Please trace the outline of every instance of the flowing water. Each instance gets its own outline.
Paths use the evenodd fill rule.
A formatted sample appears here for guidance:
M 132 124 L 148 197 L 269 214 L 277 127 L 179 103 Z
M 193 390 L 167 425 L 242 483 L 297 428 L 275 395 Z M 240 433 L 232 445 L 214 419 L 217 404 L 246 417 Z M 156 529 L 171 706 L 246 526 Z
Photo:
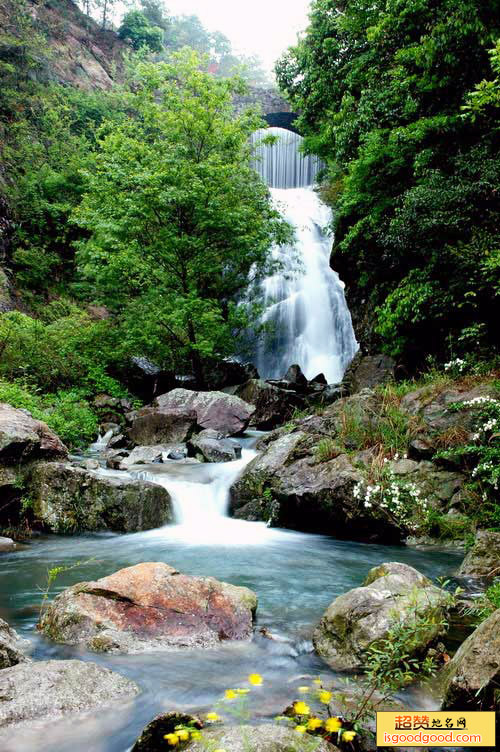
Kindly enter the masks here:
M 299 150 L 302 139 L 299 135 L 280 128 L 271 128 L 254 133 L 255 155 L 254 166 L 269 186 L 275 204 L 284 218 L 295 228 L 295 238 L 292 244 L 273 248 L 273 256 L 278 265 L 275 273 L 264 280 L 258 293 L 264 305 L 262 321 L 270 331 L 259 342 L 253 359 L 262 378 L 282 378 L 291 364 L 298 363 L 307 378 L 311 379 L 322 372 L 330 384 L 339 382 L 358 348 L 344 294 L 344 285 L 330 266 L 332 240 L 326 229 L 331 221 L 331 211 L 321 200 L 313 186 L 321 164 L 316 157 L 303 156 Z M 262 143 L 262 137 L 272 135 L 278 139 L 276 143 L 268 145 Z
M 312 676 L 333 676 L 312 652 L 311 629 L 333 598 L 361 582 L 369 568 L 383 561 L 401 560 L 413 565 L 430 576 L 449 575 L 458 564 L 458 556 L 449 552 L 432 552 L 337 541 L 327 537 L 267 528 L 265 524 L 232 520 L 224 516 L 227 507 L 229 486 L 255 454 L 253 435 L 245 443 L 242 459 L 233 463 L 205 465 L 178 462 L 136 467 L 133 475 L 148 478 L 166 487 L 172 495 L 178 523 L 151 531 L 127 535 L 98 534 L 70 537 L 42 536 L 14 554 L 2 555 L 0 575 L 1 616 L 32 641 L 35 659 L 74 657 L 103 664 L 137 681 L 142 691 L 137 699 L 117 709 L 94 711 L 90 716 L 53 723 L 41 734 L 35 730 L 12 731 L 0 744 L 3 752 L 126 752 L 144 726 L 156 713 L 174 708 L 201 711 L 211 709 L 226 688 L 240 685 L 249 673 L 257 671 L 264 675 L 264 685 L 253 692 L 255 718 L 271 717 L 280 712 L 296 695 L 295 688 Z M 88 563 L 61 576 L 52 594 L 75 582 L 99 578 L 120 568 L 146 561 L 163 561 L 188 574 L 210 576 L 255 590 L 260 598 L 254 641 L 223 644 L 215 650 L 123 655 L 101 655 L 51 643 L 37 634 L 35 628 L 47 568 L 91 559 Z M 262 635 L 259 630 L 265 626 L 274 639 Z

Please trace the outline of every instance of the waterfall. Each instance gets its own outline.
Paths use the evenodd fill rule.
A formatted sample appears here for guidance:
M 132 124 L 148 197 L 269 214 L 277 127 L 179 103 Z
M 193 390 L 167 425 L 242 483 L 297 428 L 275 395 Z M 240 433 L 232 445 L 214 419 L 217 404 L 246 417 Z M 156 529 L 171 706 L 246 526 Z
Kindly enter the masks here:
M 344 294 L 344 285 L 330 266 L 331 238 L 325 230 L 331 220 L 331 211 L 321 200 L 313 186 L 322 164 L 316 157 L 304 156 L 300 153 L 301 136 L 280 128 L 268 128 L 256 132 L 253 137 L 255 161 L 253 165 L 270 188 L 273 200 L 281 213 L 295 228 L 295 239 L 292 245 L 274 247 L 271 254 L 278 263 L 278 271 L 263 281 L 258 292 L 265 308 L 261 323 L 266 324 L 266 332 L 255 348 L 253 360 L 263 378 L 282 378 L 291 364 L 298 363 L 307 378 L 311 379 L 323 372 L 330 384 L 339 382 L 358 348 Z M 262 138 L 269 135 L 278 137 L 277 144 L 267 145 L 262 143 Z

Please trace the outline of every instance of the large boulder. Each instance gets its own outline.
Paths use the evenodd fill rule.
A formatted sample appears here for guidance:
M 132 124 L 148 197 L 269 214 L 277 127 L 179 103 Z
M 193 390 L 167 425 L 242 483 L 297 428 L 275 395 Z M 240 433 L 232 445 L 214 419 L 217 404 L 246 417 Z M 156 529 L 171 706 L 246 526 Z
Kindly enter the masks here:
M 67 449 L 59 438 L 44 422 L 34 419 L 27 411 L 14 408 L 5 403 L 0 403 L 0 462 L 24 462 L 35 459 L 50 459 L 65 458 L 68 453 Z
M 339 749 L 325 740 L 305 734 L 300 737 L 293 728 L 272 724 L 264 724 L 255 726 L 246 725 L 215 728 L 204 731 L 204 741 L 191 743 L 188 748 L 192 752 L 204 752 L 207 748 L 206 739 L 209 749 L 227 750 L 227 752 L 289 752 L 293 750 L 304 750 L 311 749 L 315 752 L 334 752 Z
M 211 577 L 198 577 L 186 575 L 163 563 L 144 563 L 118 571 L 95 582 L 83 582 L 68 588 L 56 597 L 43 614 L 40 625 L 41 631 L 56 642 L 79 645 L 96 652 L 138 653 L 154 650 L 169 650 L 181 648 L 212 648 L 225 640 L 247 640 L 251 638 L 253 618 L 257 607 L 257 597 L 250 589 L 221 582 Z
M 51 660 L 18 664 L 0 671 L 0 726 L 2 730 L 35 722 L 46 722 L 68 715 L 72 715 L 93 709 L 98 709 L 131 699 L 138 694 L 139 689 L 135 683 L 107 668 L 88 662 L 77 660 Z
M 493 710 L 500 711 L 500 609 L 497 609 L 491 616 L 479 625 L 460 647 L 443 672 L 443 699 L 442 708 L 448 710 Z
M 345 373 L 344 378 L 342 383 L 344 388 L 348 393 L 353 394 L 365 389 L 374 387 L 394 379 L 395 361 L 391 358 L 383 354 L 369 355 L 363 355 L 359 351 L 354 357 Z
M 200 392 L 183 389 L 175 389 L 155 399 L 155 406 L 164 413 L 174 410 L 192 410 L 196 416 L 196 422 L 201 429 L 214 429 L 227 436 L 235 435 L 244 432 L 248 425 L 255 408 L 237 396 L 218 391 L 206 392 Z
M 128 432 L 130 438 L 136 445 L 152 445 L 185 443 L 194 432 L 197 422 L 197 416 L 194 410 L 186 406 L 171 407 L 167 406 L 144 407 L 131 415 L 132 424 Z M 186 390 L 173 390 L 177 391 L 188 391 Z
M 402 534 L 389 518 L 374 514 L 374 510 L 366 508 L 353 494 L 354 487 L 362 480 L 362 475 L 352 464 L 348 456 L 339 449 L 327 461 L 319 461 L 315 452 L 318 439 L 316 434 L 301 430 L 290 433 L 284 433 L 268 445 L 264 452 L 250 463 L 231 489 L 231 514 L 240 519 L 260 519 L 276 526 L 333 535 L 339 538 L 369 540 L 399 541 Z
M 478 533 L 474 545 L 467 554 L 459 569 L 458 573 L 460 576 L 479 577 L 491 580 L 496 576 L 500 576 L 500 532 L 483 530 Z
M 388 637 L 390 629 L 398 623 L 415 624 L 415 614 L 426 619 L 426 629 L 416 631 L 407 647 L 407 652 L 412 655 L 424 649 L 443 632 L 443 624 L 450 602 L 450 595 L 434 585 L 424 576 L 412 567 L 401 563 L 390 562 L 371 569 L 362 587 L 355 588 L 336 598 L 327 609 L 313 635 L 313 641 L 316 652 L 335 670 L 362 670 L 368 648 L 380 640 Z
M 84 530 L 89 531 L 109 530 L 117 532 L 132 532 L 157 528 L 173 520 L 170 496 L 163 487 L 152 483 L 119 476 L 111 477 L 98 472 L 73 466 L 68 463 L 38 463 L 32 470 L 29 488 L 35 516 L 49 530 L 55 533 L 73 533 Z
M 122 457 L 118 464 L 118 469 L 127 470 L 135 465 L 150 464 L 160 464 L 169 460 L 187 456 L 187 448 L 183 445 L 173 445 L 140 446 L 136 447 L 130 452 L 123 452 Z M 107 458 L 119 457 L 121 453 L 114 455 L 111 453 L 107 453 Z
M 241 458 L 242 448 L 235 439 L 230 438 L 226 438 L 219 432 L 213 429 L 206 429 L 190 439 L 189 447 L 194 456 L 199 457 L 208 462 L 229 462 Z
M 4 669 L 28 661 L 26 654 L 30 647 L 29 641 L 23 639 L 11 628 L 7 622 L 0 618 L 0 669 Z
M 296 409 L 304 406 L 303 399 L 292 389 L 284 389 L 259 379 L 250 379 L 235 390 L 237 397 L 254 406 L 254 411 L 250 420 L 250 425 L 260 430 L 269 430 L 281 425 L 291 418 Z
M 131 752 L 165 752 L 165 736 L 175 732 L 176 728 L 180 725 L 188 726 L 194 730 L 203 728 L 203 723 L 198 717 L 184 713 L 180 713 L 175 711 L 162 713 L 151 720 L 142 731 L 131 750 Z

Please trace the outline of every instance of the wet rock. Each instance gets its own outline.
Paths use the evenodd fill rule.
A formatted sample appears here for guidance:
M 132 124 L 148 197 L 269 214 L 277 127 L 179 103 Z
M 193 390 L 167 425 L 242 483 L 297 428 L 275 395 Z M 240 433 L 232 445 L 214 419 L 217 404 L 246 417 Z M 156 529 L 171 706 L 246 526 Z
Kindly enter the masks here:
M 211 577 L 196 577 L 182 574 L 164 563 L 143 563 L 120 571 L 94 582 L 83 582 L 69 588 L 59 594 L 44 612 L 40 625 L 41 631 L 56 642 L 79 645 L 96 652 L 138 653 L 154 650 L 169 650 L 183 648 L 212 648 L 225 640 L 247 640 L 251 638 L 253 617 L 257 607 L 257 597 L 251 590 L 221 582 Z
M 234 516 L 245 519 L 254 519 L 261 511 L 263 521 L 271 521 L 273 525 L 311 532 L 320 532 L 340 538 L 369 540 L 400 541 L 401 533 L 389 519 L 378 518 L 352 495 L 354 487 L 362 478 L 361 473 L 354 468 L 348 456 L 341 453 L 327 461 L 318 462 L 315 452 L 319 438 L 314 432 L 310 434 L 303 430 L 281 434 L 264 449 L 263 453 L 250 463 L 231 489 L 231 512 Z
M 167 458 L 169 454 L 174 448 L 172 445 L 165 445 L 162 444 L 154 446 L 137 446 L 122 460 L 118 468 L 122 470 L 127 470 L 134 465 L 162 463 Z
M 5 403 L 0 403 L 0 462 L 25 462 L 35 459 L 54 459 L 67 457 L 67 449 L 59 438 L 44 422 L 33 419 L 28 411 L 16 409 Z
M 425 648 L 442 633 L 442 621 L 446 615 L 450 602 L 450 595 L 434 585 L 418 571 L 407 565 L 395 561 L 371 569 L 363 585 L 336 598 L 328 608 L 313 635 L 313 643 L 316 651 L 334 670 L 362 670 L 367 649 L 378 640 L 386 638 L 391 627 L 398 622 L 414 623 L 415 611 L 429 622 L 427 628 L 418 634 L 418 639 L 412 636 L 412 644 L 408 646 L 409 653 L 413 654 Z
M 226 436 L 240 434 L 246 429 L 255 410 L 253 406 L 237 396 L 215 391 L 211 392 L 199 392 L 182 389 L 176 389 L 164 395 L 159 396 L 155 401 L 155 406 L 164 413 L 181 409 L 193 411 L 196 417 L 196 424 L 203 429 L 214 429 Z
M 467 554 L 458 572 L 459 576 L 479 577 L 491 580 L 496 576 L 500 576 L 500 532 L 483 530 L 478 533 L 474 545 Z
M 9 552 L 15 550 L 16 546 L 14 542 L 11 538 L 5 537 L 1 536 L 3 537 L 0 537 L 0 552 Z
M 227 358 L 222 361 L 217 362 L 207 366 L 205 369 L 206 388 L 210 390 L 224 390 L 229 387 L 239 385 L 251 378 L 260 378 L 256 367 L 249 363 L 241 363 L 231 358 Z
M 298 364 L 295 364 L 290 366 L 287 372 L 284 377 L 285 381 L 287 381 L 297 386 L 302 389 L 306 389 L 308 383 L 306 378 Z
M 229 438 L 225 438 L 223 434 L 213 429 L 207 429 L 191 438 L 189 446 L 195 457 L 201 455 L 204 460 L 208 462 L 229 462 L 241 458 L 242 447 L 233 439 Z
M 76 660 L 50 660 L 24 663 L 0 671 L 0 725 L 3 729 L 31 723 L 35 721 L 44 722 L 67 715 L 72 715 L 95 708 L 100 710 L 115 703 L 122 703 L 138 694 L 140 690 L 135 683 L 107 668 L 88 662 Z
M 328 384 L 327 379 L 323 373 L 320 373 L 314 377 L 309 383 L 312 384 L 317 384 L 325 386 L 329 385 Z
M 172 520 L 171 498 L 165 489 L 155 484 L 123 477 L 111 477 L 63 463 L 39 463 L 32 470 L 29 487 L 35 516 L 45 528 L 55 533 L 74 533 L 80 531 L 111 530 L 117 532 L 132 532 L 156 528 Z
M 235 394 L 247 403 L 254 405 L 254 411 L 250 420 L 250 425 L 260 430 L 268 430 L 283 424 L 291 418 L 296 409 L 304 406 L 303 400 L 299 397 L 295 391 L 284 389 L 259 379 L 251 379 L 237 389 Z
M 0 618 L 0 669 L 4 669 L 22 663 L 27 662 L 29 659 L 26 654 L 30 650 L 30 645 L 29 641 L 23 639 L 11 628 L 7 622 Z
M 135 413 L 132 420 L 132 425 L 128 432 L 129 437 L 135 444 L 142 445 L 176 444 L 186 442 L 194 432 L 197 422 L 196 412 L 188 406 L 174 406 L 163 405 L 156 407 L 145 407 Z M 173 390 L 183 392 L 188 390 Z
M 131 750 L 131 752 L 164 752 L 166 748 L 165 735 L 175 732 L 177 725 L 183 725 L 195 729 L 200 729 L 204 726 L 198 717 L 173 711 L 175 712 L 164 713 L 157 716 L 144 728 Z
M 157 395 L 175 387 L 175 377 L 172 372 L 164 370 L 151 360 L 143 356 L 133 356 L 127 365 L 114 375 L 127 387 L 130 392 L 136 395 L 146 403 L 150 403 Z
M 342 384 L 349 394 L 354 394 L 364 389 L 370 389 L 393 379 L 394 377 L 395 361 L 386 355 L 380 354 L 365 356 L 358 352 L 347 369 Z
M 119 470 L 122 462 L 129 456 L 130 452 L 124 449 L 107 449 L 103 456 L 104 456 L 106 462 L 106 466 L 110 469 Z
M 287 752 L 298 749 L 305 750 L 310 748 L 317 752 L 333 752 L 339 749 L 327 741 L 306 734 L 298 739 L 298 735 L 293 729 L 275 724 L 264 724 L 256 726 L 242 726 L 215 728 L 204 731 L 204 737 L 208 742 L 210 749 L 224 749 L 228 752 Z M 195 742 L 188 745 L 189 752 L 202 752 L 208 748 L 203 742 Z
M 443 699 L 442 708 L 448 710 L 500 710 L 500 609 L 497 609 L 491 616 L 479 625 L 460 647 L 455 655 L 443 671 L 442 679 L 443 683 Z

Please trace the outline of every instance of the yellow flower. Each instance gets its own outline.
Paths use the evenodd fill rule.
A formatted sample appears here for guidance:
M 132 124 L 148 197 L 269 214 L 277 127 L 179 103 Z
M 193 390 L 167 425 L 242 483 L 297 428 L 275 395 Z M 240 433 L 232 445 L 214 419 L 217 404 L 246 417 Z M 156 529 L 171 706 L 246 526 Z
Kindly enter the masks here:
M 219 716 L 218 714 L 214 712 L 209 712 L 211 713 L 207 713 L 206 717 L 208 721 L 213 721 L 211 722 L 217 721 L 219 720 Z
M 315 730 L 321 727 L 323 724 L 322 720 L 318 718 L 313 717 L 308 721 L 307 726 L 308 730 Z
M 236 691 L 231 689 L 229 689 L 225 691 L 225 698 L 229 700 L 232 700 L 236 698 L 237 696 Z
M 295 727 L 295 731 L 298 733 L 303 734 L 306 732 L 306 727 L 303 725 L 299 725 Z
M 239 688 L 234 691 L 239 695 L 244 695 L 248 694 L 250 690 L 247 688 Z
M 248 679 L 249 683 L 255 686 L 259 686 L 262 684 L 263 680 L 261 675 L 256 673 L 248 676 Z
M 191 739 L 194 740 L 198 740 L 202 738 L 202 736 L 201 732 L 197 730 L 193 730 L 191 733 Z
M 346 742 L 349 742 L 353 740 L 356 735 L 357 735 L 355 731 L 345 731 L 342 735 L 342 740 Z
M 342 725 L 339 719 L 335 717 L 331 718 L 328 718 L 325 723 L 325 727 L 326 731 L 330 732 L 334 732 L 338 731 L 341 727 Z
M 214 750 L 214 752 L 226 752 L 226 750 L 222 749 L 218 749 Z
M 331 701 L 332 697 L 332 693 L 324 690 L 320 692 L 319 697 L 319 701 L 324 704 L 328 704 Z
M 298 688 L 298 692 L 301 693 L 305 693 L 309 692 L 310 688 L 311 687 L 305 686 L 301 686 L 299 687 Z
M 322 680 L 319 678 L 317 678 L 313 680 L 313 683 L 317 685 L 321 685 L 322 684 Z
M 186 729 L 182 729 L 178 731 L 177 734 L 180 740 L 185 741 L 189 739 L 189 733 Z
M 169 733 L 164 736 L 170 746 L 176 746 L 179 742 L 179 738 L 178 734 L 173 733 Z
M 307 715 L 310 713 L 310 709 L 308 705 L 304 702 L 303 701 L 299 701 L 294 704 L 293 709 L 294 707 L 294 712 L 298 715 Z

